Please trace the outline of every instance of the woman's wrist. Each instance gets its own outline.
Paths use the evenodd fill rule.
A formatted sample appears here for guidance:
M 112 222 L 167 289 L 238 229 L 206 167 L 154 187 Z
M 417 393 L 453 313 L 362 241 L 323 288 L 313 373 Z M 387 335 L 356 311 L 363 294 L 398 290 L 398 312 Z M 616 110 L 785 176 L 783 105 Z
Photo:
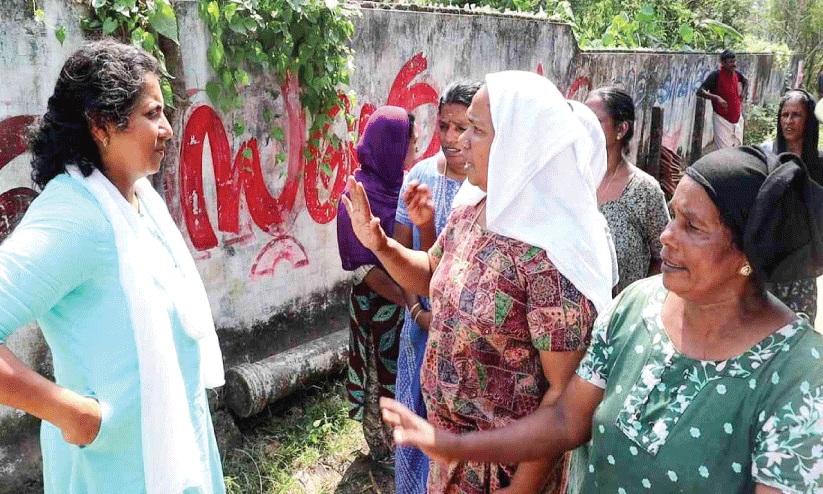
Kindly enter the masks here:
M 419 224 L 415 222 L 415 226 L 422 230 L 425 229 L 433 229 L 434 227 L 434 218 L 431 218 L 426 221 Z
M 414 311 L 411 315 L 413 320 L 414 320 L 415 324 L 420 325 L 420 323 L 418 320 L 419 317 L 422 312 L 424 312 L 425 311 L 421 308 L 418 308 L 417 312 L 415 314 Z
M 459 434 L 441 430 L 436 431 L 436 437 L 435 441 L 439 451 L 443 452 L 443 455 L 451 460 L 461 460 L 466 454 L 471 444 L 471 433 L 465 434 Z
M 379 228 L 380 236 L 375 246 L 372 250 L 374 254 L 381 258 L 381 256 L 392 256 L 392 247 L 391 243 L 395 241 L 395 245 L 402 245 L 397 242 L 386 234 L 382 228 Z
M 81 395 L 64 387 L 60 392 L 59 405 L 52 417 L 44 418 L 62 431 L 65 440 L 73 444 L 81 445 L 90 443 L 95 439 L 100 427 L 102 415 L 102 410 L 100 404 L 95 398 Z

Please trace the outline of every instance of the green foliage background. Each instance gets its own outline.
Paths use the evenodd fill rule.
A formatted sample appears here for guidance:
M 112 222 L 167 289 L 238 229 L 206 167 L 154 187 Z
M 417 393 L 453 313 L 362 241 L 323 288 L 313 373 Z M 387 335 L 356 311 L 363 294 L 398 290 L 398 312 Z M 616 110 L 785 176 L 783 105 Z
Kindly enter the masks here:
M 274 75 L 282 85 L 290 74 L 296 75 L 300 86 L 300 100 L 312 122 L 309 134 L 313 135 L 331 123 L 330 113 L 337 109 L 343 110 L 337 92 L 349 83 L 353 53 L 348 43 L 354 33 L 353 17 L 359 13 L 358 7 L 333 0 L 199 0 L 200 12 L 208 25 L 212 38 L 207 54 L 208 60 L 218 77 L 207 83 L 206 90 L 212 102 L 222 111 L 238 108 L 242 104 L 239 89 L 250 83 L 250 73 L 268 72 Z M 275 137 L 282 136 L 281 132 L 275 131 Z
M 467 3 L 490 10 L 530 12 L 570 24 L 582 48 L 614 49 L 650 49 L 714 51 L 730 48 L 740 51 L 771 52 L 779 55 L 779 62 L 787 66 L 791 52 L 801 55 L 805 62 L 805 85 L 812 90 L 816 74 L 823 69 L 823 1 L 819 0 L 476 0 Z M 421 0 L 426 4 L 467 5 L 466 0 Z
M 207 57 L 217 76 L 206 84 L 206 91 L 213 104 L 223 112 L 237 109 L 242 105 L 241 90 L 250 83 L 253 73 L 270 73 L 282 85 L 290 75 L 296 75 L 300 88 L 300 100 L 311 123 L 309 134 L 315 147 L 319 146 L 318 136 L 326 138 L 336 147 L 340 139 L 329 132 L 334 115 L 353 120 L 338 93 L 346 89 L 353 66 L 353 52 L 349 45 L 354 32 L 353 17 L 360 12 L 355 5 L 332 0 L 198 0 L 200 14 L 208 26 L 211 36 Z M 161 47 L 161 37 L 179 45 L 177 19 L 170 0 L 73 0 L 86 8 L 80 19 L 81 27 L 94 36 L 109 36 L 145 49 L 158 59 L 164 76 L 161 85 L 167 106 L 174 106 L 175 100 L 170 79 L 174 78 L 166 68 L 166 54 Z M 31 0 L 37 20 L 44 22 L 45 16 L 39 4 L 43 0 Z M 54 26 L 57 39 L 62 44 L 65 38 L 64 26 Z M 273 126 L 270 132 L 273 137 L 283 140 L 283 130 Z M 242 135 L 246 124 L 236 120 L 233 131 Z

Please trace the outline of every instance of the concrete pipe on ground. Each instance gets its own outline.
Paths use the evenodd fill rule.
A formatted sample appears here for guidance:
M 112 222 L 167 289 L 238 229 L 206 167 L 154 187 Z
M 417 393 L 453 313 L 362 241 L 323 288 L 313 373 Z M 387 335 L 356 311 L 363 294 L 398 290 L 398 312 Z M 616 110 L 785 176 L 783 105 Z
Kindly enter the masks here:
M 348 330 L 342 330 L 256 362 L 238 365 L 226 370 L 225 401 L 235 415 L 242 418 L 249 417 L 262 411 L 268 404 L 286 396 L 304 386 L 342 369 L 346 362 L 349 339 Z

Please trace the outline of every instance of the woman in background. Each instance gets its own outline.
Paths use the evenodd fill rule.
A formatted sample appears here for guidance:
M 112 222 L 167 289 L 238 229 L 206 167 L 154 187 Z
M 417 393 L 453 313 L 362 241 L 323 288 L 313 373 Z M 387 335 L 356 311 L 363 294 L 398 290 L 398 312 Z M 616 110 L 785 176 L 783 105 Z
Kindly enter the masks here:
M 807 169 L 809 176 L 819 184 L 823 184 L 823 152 L 818 150 L 819 124 L 814 115 L 815 101 L 811 94 L 801 89 L 792 89 L 782 96 L 778 109 L 776 141 L 762 145 L 763 149 L 778 154 L 787 152 L 800 156 Z M 817 310 L 817 284 L 815 278 L 808 278 L 767 284 L 767 289 L 775 295 L 795 312 L 805 314 L 814 326 Z
M 660 236 L 669 220 L 669 214 L 664 195 L 659 184 L 653 177 L 627 161 L 626 156 L 634 131 L 635 109 L 633 100 L 624 90 L 614 87 L 603 87 L 591 93 L 585 104 L 597 115 L 606 138 L 607 160 L 608 164 L 607 171 L 597 190 L 598 208 L 605 217 L 614 240 L 619 272 L 619 281 L 613 293 L 618 293 L 635 281 L 660 272 Z
M 350 300 L 350 341 L 347 392 L 350 403 L 350 417 L 361 422 L 372 460 L 378 465 L 389 468 L 393 467 L 391 435 L 380 422 L 378 400 L 380 396 L 394 397 L 400 331 L 404 321 L 405 296 L 401 289 L 387 273 L 377 258 L 358 241 L 351 228 L 351 223 L 341 201 L 338 213 L 338 246 L 343 269 L 353 272 Z M 399 191 L 403 181 L 404 167 L 412 165 L 416 150 L 416 137 L 413 117 L 400 107 L 385 106 L 377 109 L 370 117 L 357 149 L 360 168 L 356 173 L 357 179 L 363 183 L 370 202 L 384 229 L 391 234 L 394 230 Z

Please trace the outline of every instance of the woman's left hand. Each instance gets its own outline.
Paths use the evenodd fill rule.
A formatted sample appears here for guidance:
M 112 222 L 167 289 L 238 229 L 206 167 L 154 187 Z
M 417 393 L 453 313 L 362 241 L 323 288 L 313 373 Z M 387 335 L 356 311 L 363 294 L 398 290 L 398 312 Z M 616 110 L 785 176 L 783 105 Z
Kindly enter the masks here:
M 436 429 L 427 421 L 417 415 L 402 404 L 390 398 L 380 397 L 380 405 L 384 422 L 393 428 L 393 437 L 396 444 L 402 446 L 415 446 L 421 449 L 430 459 L 445 464 L 450 461 L 448 453 L 456 442 L 457 436 L 446 431 Z

